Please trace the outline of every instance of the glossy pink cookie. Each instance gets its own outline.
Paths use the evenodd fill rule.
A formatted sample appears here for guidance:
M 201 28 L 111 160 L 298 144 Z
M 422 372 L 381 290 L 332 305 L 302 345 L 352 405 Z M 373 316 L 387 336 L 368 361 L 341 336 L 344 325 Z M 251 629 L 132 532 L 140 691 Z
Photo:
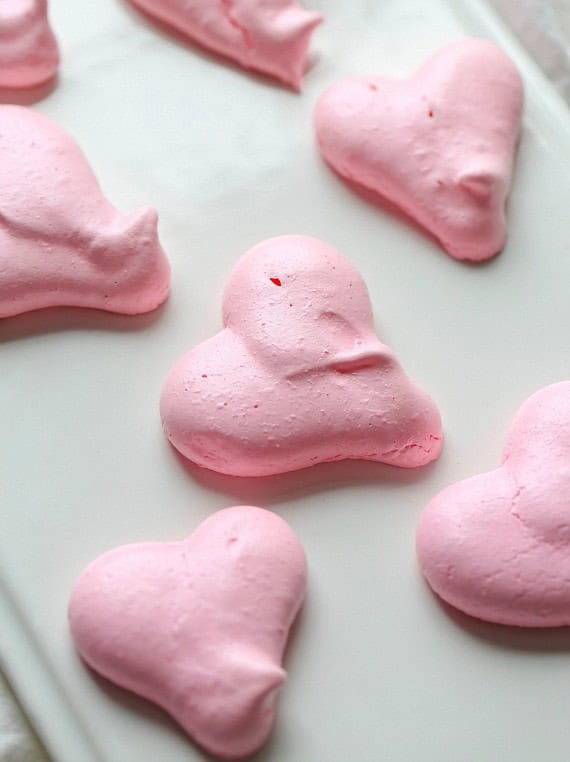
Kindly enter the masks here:
M 443 445 L 439 412 L 430 397 L 407 378 L 392 351 L 376 338 L 368 292 L 359 272 L 340 254 L 320 240 L 301 236 L 283 236 L 258 244 L 238 261 L 229 279 L 223 302 L 223 331 L 188 353 L 175 367 L 164 385 L 161 402 L 162 425 L 173 446 L 195 463 L 222 473 L 241 476 L 261 476 L 296 470 L 320 462 L 353 458 L 373 460 L 404 467 L 421 466 L 437 458 Z
M 424 574 L 434 591 L 450 604 L 473 616 L 497 623 L 530 627 L 546 627 L 570 625 L 570 380 L 544 388 L 529 398 L 517 413 L 510 431 L 501 467 L 450 486 L 437 495 L 426 508 L 419 523 L 417 542 L 418 557 Z
M 279 687 L 287 677 L 281 665 L 289 630 L 302 603 L 306 586 L 306 562 L 301 544 L 287 524 L 275 514 L 259 508 L 241 506 L 219 511 L 203 522 L 186 541 L 174 543 L 147 543 L 120 547 L 101 556 L 82 573 L 72 593 L 69 615 L 73 638 L 83 659 L 104 677 L 164 707 L 199 745 L 221 759 L 240 759 L 251 755 L 265 743 L 273 725 Z
M 46 117 L 28 109 L 15 106 L 0 106 L 0 318 L 51 306 L 82 306 L 129 314 L 143 313 L 155 308 L 166 299 L 169 288 L 169 266 L 158 240 L 156 211 L 148 207 L 127 215 L 116 210 L 102 195 L 96 180 L 80 149 L 62 129 Z
M 300 90 L 305 69 L 308 49 L 312 32 L 323 19 L 317 14 L 306 11 L 294 0 L 180 0 L 129 0 L 135 5 L 151 16 L 172 27 L 200 45 L 236 62 L 245 68 L 254 70 L 275 78 L 295 89 Z
M 49 24 L 47 12 L 47 0 L 0 0 L 0 88 L 15 89 L 35 87 L 49 81 L 56 75 L 59 63 L 59 55 L 57 43 Z
M 333 169 L 346 179 L 378 194 L 399 207 L 437 238 L 449 255 L 462 260 L 483 261 L 502 251 L 506 240 L 505 204 L 510 189 L 514 158 L 520 128 L 523 99 L 522 81 L 511 60 L 492 43 L 481 40 L 463 40 L 440 49 L 409 80 L 394 80 L 377 77 L 356 77 L 333 84 L 319 100 L 316 111 L 316 132 L 320 152 Z

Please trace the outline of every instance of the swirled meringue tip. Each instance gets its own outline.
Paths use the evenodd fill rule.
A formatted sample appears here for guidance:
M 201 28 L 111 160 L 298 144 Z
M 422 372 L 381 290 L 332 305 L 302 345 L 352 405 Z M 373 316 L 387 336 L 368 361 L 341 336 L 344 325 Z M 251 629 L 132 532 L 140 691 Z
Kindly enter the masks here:
M 209 0 L 201 0 L 191 3 L 180 0 L 130 0 L 131 4 L 140 9 L 147 15 L 179 32 L 188 39 L 238 64 L 244 68 L 272 77 L 295 90 L 300 91 L 307 64 L 308 51 L 313 30 L 324 20 L 319 14 L 307 11 L 296 0 L 222 0 L 214 3 Z
M 220 759 L 245 759 L 254 753 L 266 742 L 274 723 L 279 689 L 286 677 L 282 663 L 290 628 L 302 604 L 308 579 L 304 550 L 290 527 L 274 513 L 257 507 L 241 506 L 220 510 L 204 521 L 186 541 L 169 543 L 148 543 L 122 546 L 104 554 L 89 565 L 77 580 L 70 598 L 69 621 L 76 648 L 86 663 L 105 678 L 163 707 L 199 746 Z
M 158 238 L 156 210 L 148 207 L 127 215 L 118 211 L 103 197 L 96 179 L 82 152 L 72 138 L 50 119 L 32 110 L 16 106 L 0 106 L 0 287 L 0 318 L 53 306 L 87 307 L 126 314 L 138 314 L 153 310 L 167 298 L 170 281 L 170 268 Z
M 350 182 L 388 200 L 432 234 L 453 258 L 475 262 L 486 261 L 503 250 L 507 237 L 506 204 L 511 185 L 523 107 L 523 86 L 519 73 L 508 56 L 494 44 L 484 40 L 466 39 L 441 48 L 409 79 L 395 80 L 377 76 L 353 77 L 333 84 L 319 99 L 315 113 L 315 127 L 318 146 L 323 157 L 333 170 Z
M 292 235 L 271 239 L 255 246 L 238 261 L 230 277 L 223 300 L 223 331 L 186 354 L 169 374 L 163 388 L 160 407 L 164 430 L 171 443 L 187 458 L 201 466 L 234 476 L 262 476 L 297 470 L 321 462 L 349 459 L 366 459 L 409 468 L 425 465 L 439 457 L 443 442 L 440 416 L 434 401 L 405 375 L 394 353 L 376 337 L 368 292 L 360 274 L 346 258 L 319 239 Z

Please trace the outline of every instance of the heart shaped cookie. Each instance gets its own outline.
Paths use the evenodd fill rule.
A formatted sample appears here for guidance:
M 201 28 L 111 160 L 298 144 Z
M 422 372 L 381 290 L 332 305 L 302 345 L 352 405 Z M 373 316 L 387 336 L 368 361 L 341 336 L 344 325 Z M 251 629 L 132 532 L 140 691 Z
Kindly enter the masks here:
M 506 239 L 505 203 L 510 189 L 514 158 L 520 128 L 523 98 L 522 81 L 511 60 L 492 43 L 481 40 L 463 40 L 440 49 L 409 80 L 394 80 L 377 77 L 355 77 L 335 83 L 319 98 L 315 118 L 317 141 L 324 159 L 338 174 L 392 202 L 435 236 L 450 255 L 461 260 L 481 261 L 491 258 L 503 249 Z
M 59 53 L 57 43 L 48 21 L 47 0 L 0 0 L 0 89 L 18 89 L 34 87 L 47 82 L 56 75 L 59 63 Z
M 320 15 L 306 11 L 294 0 L 195 0 L 129 0 L 133 4 L 149 15 L 177 30 L 194 42 L 238 63 L 243 67 L 271 76 L 296 90 L 300 90 L 305 69 L 308 49 L 312 32 L 323 20 Z
M 161 416 L 168 439 L 186 457 L 203 467 L 236 476 L 261 476 L 291 471 L 322 462 L 351 458 L 372 460 L 404 467 L 421 466 L 437 458 L 443 445 L 439 412 L 430 397 L 407 378 L 392 351 L 375 337 L 369 294 L 359 273 L 341 254 L 319 240 L 302 236 L 285 236 L 262 242 L 243 256 L 235 266 L 226 289 L 223 304 L 223 331 L 191 351 L 175 366 L 166 381 L 161 397 Z
M 137 314 L 153 310 L 166 298 L 169 288 L 169 266 L 158 240 L 156 211 L 147 207 L 127 216 L 116 210 L 102 195 L 96 180 L 80 149 L 62 129 L 46 117 L 28 109 L 15 106 L 0 106 L 0 318 L 51 306 L 72 306 L 89 307 L 127 314 Z
M 289 630 L 303 600 L 306 586 L 306 562 L 301 544 L 290 528 L 279 516 L 260 508 L 240 506 L 219 511 L 202 523 L 186 541 L 173 543 L 148 543 L 122 546 L 99 557 L 82 573 L 73 590 L 69 610 L 70 627 L 78 652 L 92 668 L 111 681 L 154 702 L 170 713 L 199 745 L 220 759 L 243 759 L 262 747 L 273 726 L 278 691 L 286 676 L 281 664 Z
M 429 584 L 438 595 L 453 606 L 475 617 L 497 623 L 530 627 L 549 627 L 570 625 L 570 380 L 542 389 L 529 398 L 520 409 L 513 422 L 504 452 L 502 465 L 497 469 L 460 482 L 445 489 L 430 502 L 421 516 L 417 537 L 417 548 L 420 565 Z

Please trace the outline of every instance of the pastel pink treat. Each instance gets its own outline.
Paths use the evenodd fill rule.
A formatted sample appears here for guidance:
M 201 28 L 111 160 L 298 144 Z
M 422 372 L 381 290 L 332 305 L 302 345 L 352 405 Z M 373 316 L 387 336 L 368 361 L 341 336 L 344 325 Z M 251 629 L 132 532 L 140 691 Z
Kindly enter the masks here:
M 79 653 L 92 668 L 111 681 L 164 707 L 199 746 L 221 759 L 240 759 L 250 756 L 264 744 L 274 723 L 278 690 L 287 676 L 281 665 L 289 630 L 304 598 L 307 572 L 303 547 L 288 525 L 278 516 L 260 508 L 240 506 L 219 511 L 203 522 L 185 542 L 147 543 L 118 547 L 95 560 L 80 576 L 72 593 L 69 610 L 70 627 Z
M 124 214 L 116 210 L 102 195 L 96 179 L 79 148 L 63 130 L 48 118 L 33 111 L 18 106 L 0 106 L 0 318 L 55 305 L 89 307 L 127 314 L 143 313 L 155 308 L 167 298 L 170 277 L 168 263 L 158 240 L 156 210 L 147 207 L 131 214 Z
M 520 76 L 510 59 L 497 47 L 488 41 L 468 39 L 441 48 L 408 80 L 394 80 L 374 76 L 349 78 L 332 85 L 319 99 L 315 116 L 317 141 L 323 157 L 334 170 L 349 181 L 379 195 L 397 206 L 436 237 L 449 255 L 461 260 L 481 261 L 491 258 L 503 249 L 507 235 L 505 205 L 510 188 L 523 104 L 523 88 Z
M 521 407 L 512 424 L 501 466 L 496 470 L 467 479 L 444 489 L 428 505 L 421 517 L 417 537 L 418 558 L 424 575 L 435 592 L 453 606 L 475 617 L 497 623 L 527 627 L 549 627 L 570 625 L 570 380 L 546 387 L 533 395 Z
M 47 0 L 0 0 L 0 88 L 9 89 L 29 88 L 46 83 L 56 75 L 59 63 L 59 53 L 57 43 L 48 21 L 48 13 Z
M 319 14 L 306 11 L 294 0 L 192 0 L 129 0 L 133 4 L 149 15 L 177 30 L 191 40 L 249 69 L 271 76 L 296 90 L 300 90 L 305 70 L 310 39 L 315 27 L 323 21 Z
M 369 294 L 359 273 L 341 254 L 317 239 L 301 236 L 284 236 L 260 243 L 242 257 L 233 269 L 223 300 L 223 331 L 183 356 L 167 378 L 161 398 L 161 414 L 165 432 L 172 444 L 186 457 L 201 466 L 226 474 L 241 476 L 261 476 L 296 470 L 320 462 L 352 458 L 372 460 L 404 467 L 418 467 L 438 458 L 443 444 L 440 416 L 432 399 L 407 378 L 392 351 L 375 337 Z

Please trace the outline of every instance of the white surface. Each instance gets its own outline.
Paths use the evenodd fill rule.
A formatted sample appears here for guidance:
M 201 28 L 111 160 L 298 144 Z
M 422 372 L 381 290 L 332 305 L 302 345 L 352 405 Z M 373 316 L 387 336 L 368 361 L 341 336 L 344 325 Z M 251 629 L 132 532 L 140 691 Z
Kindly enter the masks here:
M 472 1 L 306 0 L 328 18 L 314 39 L 320 56 L 300 97 L 242 73 L 158 33 L 120 1 L 52 0 L 52 17 L 64 50 L 61 86 L 38 106 L 78 138 L 111 200 L 126 210 L 151 201 L 160 210 L 162 240 L 173 264 L 173 297 L 159 315 L 134 319 L 60 309 L 0 323 L 0 482 L 2 486 L 0 549 L 0 647 L 3 663 L 57 762 L 152 762 L 202 759 L 196 750 L 160 711 L 91 677 L 76 658 L 66 628 L 67 592 L 83 566 L 102 551 L 124 542 L 182 538 L 211 511 L 246 501 L 273 508 L 291 523 L 306 547 L 310 568 L 310 595 L 286 664 L 289 674 L 273 739 L 257 759 L 269 762 L 443 762 L 560 762 L 569 756 L 570 636 L 567 632 L 521 632 L 479 623 L 442 610 L 422 582 L 414 558 L 415 523 L 424 504 L 444 484 L 497 465 L 509 422 L 518 405 L 538 387 L 570 376 L 570 231 L 568 220 L 570 138 L 565 110 L 524 54 L 506 37 L 502 41 L 526 75 L 527 113 L 510 206 L 510 241 L 504 253 L 487 267 L 469 267 L 453 261 L 420 233 L 355 197 L 321 164 L 312 142 L 311 111 L 320 91 L 334 79 L 348 73 L 408 74 L 436 46 L 466 34 L 501 35 L 501 28 Z M 443 412 L 447 443 L 440 463 L 415 474 L 368 463 L 323 465 L 297 474 L 255 481 L 226 478 L 182 464 L 161 434 L 157 408 L 162 378 L 182 352 L 220 329 L 220 295 L 233 262 L 246 248 L 268 236 L 291 232 L 317 235 L 344 252 L 361 270 L 369 286 L 380 336 L 394 348 L 407 371 L 433 395 Z

